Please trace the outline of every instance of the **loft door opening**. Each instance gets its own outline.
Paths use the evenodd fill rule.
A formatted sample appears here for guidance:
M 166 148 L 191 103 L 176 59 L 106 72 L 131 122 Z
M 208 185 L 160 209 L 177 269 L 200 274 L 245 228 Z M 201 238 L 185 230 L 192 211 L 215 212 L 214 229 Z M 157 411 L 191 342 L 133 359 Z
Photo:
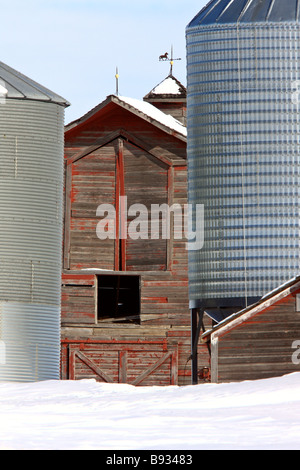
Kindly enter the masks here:
M 125 322 L 140 323 L 140 277 L 132 275 L 98 275 L 98 303 L 97 307 L 98 317 L 98 321 L 106 319 L 111 319 L 112 321 Z

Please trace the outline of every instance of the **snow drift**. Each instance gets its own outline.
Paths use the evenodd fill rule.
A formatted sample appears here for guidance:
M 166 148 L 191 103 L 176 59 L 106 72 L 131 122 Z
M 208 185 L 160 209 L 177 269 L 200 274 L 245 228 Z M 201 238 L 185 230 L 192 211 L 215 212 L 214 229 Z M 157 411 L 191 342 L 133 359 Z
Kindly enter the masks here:
M 69 381 L 50 381 L 31 383 L 0 383 L 0 449 L 23 450 L 138 450 L 267 449 L 300 449 L 300 372 L 278 378 L 225 384 L 206 384 L 182 387 L 136 387 L 129 385 L 99 383 L 93 380 Z

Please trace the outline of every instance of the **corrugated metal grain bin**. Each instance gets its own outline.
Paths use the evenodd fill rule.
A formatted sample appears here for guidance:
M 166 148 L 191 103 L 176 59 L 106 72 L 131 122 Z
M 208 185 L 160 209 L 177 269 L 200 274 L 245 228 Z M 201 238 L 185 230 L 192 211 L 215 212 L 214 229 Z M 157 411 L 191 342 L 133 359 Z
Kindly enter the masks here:
M 216 0 L 210 2 L 190 23 L 186 29 L 187 51 L 187 88 L 189 183 L 189 202 L 205 205 L 205 240 L 203 250 L 190 252 L 189 267 L 191 307 L 205 306 L 217 319 L 248 305 L 276 287 L 299 274 L 299 126 L 300 54 L 299 2 L 282 0 L 230 0 Z
M 60 366 L 60 310 L 63 184 L 64 109 L 68 104 L 64 99 L 0 62 L 0 381 L 33 381 L 59 378 Z

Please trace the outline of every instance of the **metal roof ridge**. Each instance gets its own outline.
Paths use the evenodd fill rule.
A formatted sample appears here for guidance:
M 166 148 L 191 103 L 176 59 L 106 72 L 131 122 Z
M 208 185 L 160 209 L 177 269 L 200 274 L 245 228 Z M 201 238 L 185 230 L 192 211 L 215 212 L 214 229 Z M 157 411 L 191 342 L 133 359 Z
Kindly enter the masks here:
M 272 2 L 270 3 L 268 11 L 266 16 L 266 20 L 267 22 L 269 18 L 274 6 L 276 0 L 272 0 Z
M 242 17 L 247 10 L 251 4 L 252 0 L 247 0 L 247 1 L 244 7 L 241 12 L 237 21 L 237 23 L 240 23 L 240 21 Z
M 227 24 L 244 23 L 264 23 L 299 22 L 300 8 L 300 0 L 295 0 L 288 2 L 285 0 L 265 0 L 265 3 L 261 0 L 246 0 L 242 2 L 241 0 L 211 0 L 205 7 L 200 10 L 188 24 L 187 29 L 202 26 L 217 24 L 223 25 Z
M 62 105 L 68 106 L 71 104 L 65 99 L 59 95 L 42 85 L 20 72 L 14 69 L 8 65 L 0 61 L 0 78 L 6 83 L 14 90 L 25 97 L 23 98 L 18 97 L 18 99 L 26 99 L 38 101 L 47 101 L 55 103 Z M 31 88 L 36 96 L 30 96 L 30 93 L 28 92 Z M 26 90 L 22 90 L 20 83 L 22 83 L 26 86 Z M 9 99 L 16 98 L 8 93 L 7 98 Z M 1 74 L 1 68 L 4 74 L 9 76 L 2 77 Z M 14 79 L 19 82 L 19 84 L 14 83 Z

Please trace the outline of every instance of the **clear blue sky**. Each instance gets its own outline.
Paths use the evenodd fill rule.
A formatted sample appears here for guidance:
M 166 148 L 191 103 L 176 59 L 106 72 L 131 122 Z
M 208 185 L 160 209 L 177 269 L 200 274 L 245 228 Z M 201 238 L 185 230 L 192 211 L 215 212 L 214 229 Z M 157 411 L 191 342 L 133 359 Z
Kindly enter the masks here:
M 7 0 L 1 6 L 1 22 L 0 29 L 1 51 L 0 60 L 61 95 L 72 104 L 66 111 L 66 123 L 76 119 L 103 100 L 107 95 L 115 93 L 115 70 L 117 65 L 119 70 L 119 94 L 140 99 L 169 74 L 169 64 L 158 60 L 159 56 L 174 47 L 174 57 L 183 59 L 174 63 L 173 73 L 185 86 L 186 82 L 186 64 L 185 29 L 190 20 L 207 4 L 207 0 L 42 0 Z

